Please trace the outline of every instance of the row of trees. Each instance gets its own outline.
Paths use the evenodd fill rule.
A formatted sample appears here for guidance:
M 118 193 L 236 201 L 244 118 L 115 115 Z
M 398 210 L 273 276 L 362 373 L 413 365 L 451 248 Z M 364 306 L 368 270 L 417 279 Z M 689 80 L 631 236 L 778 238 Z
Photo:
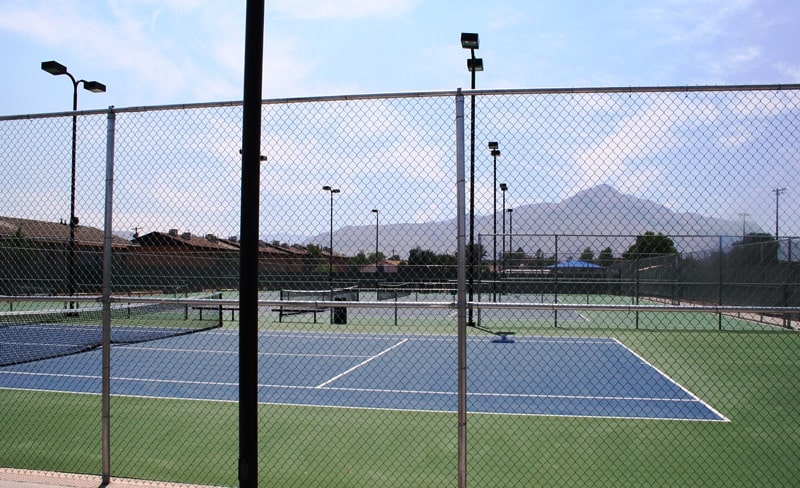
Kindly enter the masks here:
M 605 248 L 596 255 L 590 247 L 586 247 L 577 259 L 596 264 L 606 267 L 618 260 L 630 260 L 674 254 L 679 254 L 673 239 L 661 233 L 649 231 L 636 237 L 635 241 L 616 259 L 610 246 Z M 745 236 L 739 241 L 733 243 L 726 257 L 731 263 L 752 264 L 766 264 L 778 262 L 780 244 L 772 235 L 763 233 L 752 233 Z M 516 250 L 501 254 L 498 265 L 507 268 L 541 268 L 555 264 L 559 261 L 555 255 L 546 255 L 540 248 L 530 256 L 521 247 Z M 449 254 L 438 254 L 432 251 L 415 248 L 409 254 L 407 264 L 415 266 L 446 265 L 456 265 L 456 256 Z M 474 252 L 475 262 L 485 262 L 488 254 L 483 246 L 475 245 Z M 374 263 L 374 254 L 365 261 Z

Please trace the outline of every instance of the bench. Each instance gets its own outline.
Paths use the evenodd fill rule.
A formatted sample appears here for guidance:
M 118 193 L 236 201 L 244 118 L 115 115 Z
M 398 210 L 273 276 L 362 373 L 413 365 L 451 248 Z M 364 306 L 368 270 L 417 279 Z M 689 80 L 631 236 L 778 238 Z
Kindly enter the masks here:
M 281 306 L 280 308 L 275 308 L 271 311 L 279 313 L 279 322 L 282 322 L 282 318 L 285 316 L 297 315 L 301 314 L 312 313 L 315 324 L 317 320 L 317 313 L 327 311 L 328 309 L 324 307 L 303 307 L 299 308 L 295 307 L 285 307 Z
M 204 306 L 193 306 L 192 309 L 199 311 L 199 319 L 203 321 L 203 310 L 211 310 L 219 312 L 220 321 L 222 321 L 223 311 L 231 311 L 231 321 L 235 320 L 235 312 L 239 310 L 239 307 L 225 306 L 212 306 L 206 305 Z

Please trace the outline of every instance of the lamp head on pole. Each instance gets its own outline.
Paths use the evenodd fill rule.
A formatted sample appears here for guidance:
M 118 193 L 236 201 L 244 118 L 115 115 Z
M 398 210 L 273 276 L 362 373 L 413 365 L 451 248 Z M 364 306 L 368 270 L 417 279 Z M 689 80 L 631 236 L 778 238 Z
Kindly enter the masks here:
M 67 68 L 63 65 L 55 61 L 46 61 L 41 63 L 41 69 L 53 75 L 60 75 L 67 74 Z
M 461 44 L 464 49 L 469 49 L 473 50 L 479 48 L 479 37 L 477 33 L 461 33 Z
M 377 209 L 372 209 L 372 212 L 378 214 L 379 212 L 379 210 Z
M 507 189 L 507 185 L 505 183 L 501 183 L 500 186 L 501 191 L 506 191 Z
M 102 93 L 106 92 L 106 86 L 102 83 L 95 81 L 83 81 L 83 85 L 86 90 L 95 93 Z
M 483 71 L 484 69 L 483 62 L 482 58 L 468 58 L 467 61 L 468 71 L 473 72 Z

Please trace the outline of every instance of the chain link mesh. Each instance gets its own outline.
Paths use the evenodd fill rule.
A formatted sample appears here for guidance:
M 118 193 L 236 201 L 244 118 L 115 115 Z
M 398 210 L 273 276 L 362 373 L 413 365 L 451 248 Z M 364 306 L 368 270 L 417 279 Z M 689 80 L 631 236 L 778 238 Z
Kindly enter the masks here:
M 468 481 L 474 486 L 794 486 L 800 479 L 798 390 L 794 375 L 798 361 L 798 231 L 797 209 L 800 91 L 793 87 L 477 92 L 465 115 L 475 121 L 475 148 L 456 131 L 455 93 L 265 101 L 263 108 L 259 266 L 259 474 L 263 486 L 438 486 L 455 484 L 458 460 L 456 315 L 457 259 L 456 139 L 465 140 L 470 231 L 467 412 Z M 112 261 L 111 466 L 115 477 L 229 486 L 237 485 L 238 302 L 241 165 L 241 103 L 115 110 Z M 7 176 L 0 199 L 0 418 L 4 418 L 0 466 L 80 473 L 100 473 L 100 297 L 102 291 L 107 113 L 76 113 L 75 227 L 71 228 L 71 114 L 0 118 L 0 152 Z

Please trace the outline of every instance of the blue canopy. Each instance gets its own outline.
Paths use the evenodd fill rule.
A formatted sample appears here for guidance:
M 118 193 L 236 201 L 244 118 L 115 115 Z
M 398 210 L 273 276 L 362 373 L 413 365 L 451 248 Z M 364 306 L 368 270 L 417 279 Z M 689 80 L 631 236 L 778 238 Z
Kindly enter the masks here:
M 571 260 L 562 263 L 560 262 L 553 265 L 547 266 L 547 268 L 554 268 L 577 269 L 602 269 L 603 267 L 599 265 L 580 260 Z

